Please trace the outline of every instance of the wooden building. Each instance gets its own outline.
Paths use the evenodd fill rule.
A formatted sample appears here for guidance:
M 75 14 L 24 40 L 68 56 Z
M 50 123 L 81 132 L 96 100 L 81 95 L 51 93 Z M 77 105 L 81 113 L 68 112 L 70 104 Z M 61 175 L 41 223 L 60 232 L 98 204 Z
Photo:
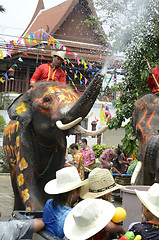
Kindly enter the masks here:
M 11 57 L 7 57 L 0 61 L 0 73 L 2 77 L 7 72 L 8 76 L 3 84 L 0 82 L 0 91 L 7 92 L 13 91 L 19 93 L 25 92 L 28 88 L 30 79 L 37 66 L 46 62 L 51 61 L 51 52 L 53 47 L 56 50 L 66 50 L 66 59 L 67 59 L 62 67 L 67 74 L 67 84 L 75 85 L 78 90 L 82 92 L 90 82 L 95 72 L 101 69 L 106 59 L 112 61 L 112 52 L 111 45 L 106 40 L 106 36 L 101 26 L 96 20 L 93 26 L 88 26 L 83 22 L 92 16 L 96 16 L 96 13 L 93 4 L 91 0 L 68 0 L 54 7 L 47 9 L 44 6 L 43 0 L 39 0 L 34 14 L 30 22 L 21 37 L 22 37 L 25 42 L 25 46 L 18 45 L 12 46 Z M 58 47 L 54 43 L 48 44 L 50 36 L 55 39 L 56 44 L 58 41 Z M 8 71 L 11 67 L 14 71 Z M 98 33 L 95 31 L 98 27 Z M 59 49 L 59 45 L 63 46 Z

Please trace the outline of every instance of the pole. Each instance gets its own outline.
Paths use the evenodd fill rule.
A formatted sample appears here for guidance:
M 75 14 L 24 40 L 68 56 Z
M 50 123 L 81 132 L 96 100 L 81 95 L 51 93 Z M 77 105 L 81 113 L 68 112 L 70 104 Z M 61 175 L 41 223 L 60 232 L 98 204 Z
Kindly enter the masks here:
M 153 73 L 152 74 L 152 75 L 156 83 L 158 88 L 159 88 L 159 85 Z M 147 59 L 146 59 L 148 67 L 149 67 L 150 70 L 151 68 L 151 67 Z

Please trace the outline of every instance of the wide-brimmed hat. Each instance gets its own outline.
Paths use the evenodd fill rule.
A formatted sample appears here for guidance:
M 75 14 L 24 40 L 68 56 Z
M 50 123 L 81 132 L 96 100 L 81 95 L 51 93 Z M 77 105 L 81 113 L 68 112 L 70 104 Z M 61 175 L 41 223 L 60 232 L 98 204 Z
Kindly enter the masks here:
M 70 211 L 65 220 L 64 227 L 64 233 L 67 238 L 73 240 L 82 240 L 87 239 L 92 236 L 94 235 L 104 228 L 110 221 L 114 215 L 115 213 L 115 208 L 113 204 L 107 201 L 100 199 L 85 199 L 77 204 L 74 208 Z
M 108 169 L 95 168 L 90 173 L 88 177 L 88 183 L 86 183 L 86 185 L 82 187 L 80 193 L 80 197 L 84 199 L 89 198 L 97 198 L 109 193 L 118 189 L 124 188 L 124 186 L 120 185 L 115 183 L 115 181 L 113 177 Z
M 72 190 L 82 186 L 88 182 L 89 181 L 84 180 L 83 182 L 80 178 L 77 170 L 76 167 L 66 167 L 61 169 L 56 172 L 56 179 L 54 179 L 50 181 L 45 185 L 44 190 L 46 193 L 51 194 L 55 194 L 64 193 Z
M 52 58 L 54 56 L 59 56 L 64 62 L 65 56 L 65 52 L 63 51 L 52 51 L 51 54 Z
M 159 218 L 159 185 L 158 183 L 154 183 L 149 189 L 148 191 L 140 191 L 135 189 L 135 191 L 138 197 L 144 206 L 154 215 L 158 218 Z

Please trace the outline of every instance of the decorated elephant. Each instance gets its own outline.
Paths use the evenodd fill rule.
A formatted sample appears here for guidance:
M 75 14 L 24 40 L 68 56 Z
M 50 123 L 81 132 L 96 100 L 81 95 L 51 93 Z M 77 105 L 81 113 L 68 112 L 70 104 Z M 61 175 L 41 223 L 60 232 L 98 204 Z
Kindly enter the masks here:
M 57 82 L 40 82 L 36 84 L 34 88 L 27 91 L 24 95 L 20 95 L 8 108 L 8 113 L 11 120 L 8 124 L 4 132 L 3 141 L 4 149 L 9 163 L 12 185 L 14 193 L 14 210 L 42 210 L 46 201 L 49 196 L 44 191 L 44 187 L 47 182 L 55 177 L 56 171 L 64 166 L 66 147 L 66 136 L 70 134 L 74 134 L 78 132 L 84 133 L 86 135 L 97 135 L 106 129 L 106 127 L 95 132 L 88 132 L 79 125 L 78 124 L 87 115 L 94 103 L 98 95 L 102 83 L 100 74 L 96 74 L 94 78 L 85 91 L 80 97 L 69 86 L 60 84 Z
M 133 126 L 135 135 L 139 140 L 138 164 L 135 169 L 131 182 L 133 185 L 136 180 L 136 184 L 145 185 L 151 185 L 155 182 L 159 182 L 159 96 L 152 94 L 146 94 L 135 102 L 135 108 L 133 114 Z

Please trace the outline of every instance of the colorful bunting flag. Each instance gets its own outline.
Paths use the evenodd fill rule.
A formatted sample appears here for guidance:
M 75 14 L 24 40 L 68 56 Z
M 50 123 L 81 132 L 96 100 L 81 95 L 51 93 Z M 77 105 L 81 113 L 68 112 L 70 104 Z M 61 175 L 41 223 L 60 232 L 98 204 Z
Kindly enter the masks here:
M 101 106 L 100 115 L 100 120 L 101 124 L 106 123 L 107 123 L 107 119 L 106 118 L 104 109 L 104 105 Z
M 95 121 L 98 122 L 99 121 L 95 115 Z
M 8 79 L 8 77 L 7 72 L 3 75 Z
M 22 53 L 27 56 L 29 55 L 25 52 Z
M 0 78 L 0 82 L 4 83 L 4 81 L 2 77 Z
M 9 71 L 16 71 L 12 68 L 9 68 L 8 72 Z
M 111 117 L 111 114 L 107 105 L 106 104 L 105 112 L 106 120 L 109 121 Z
M 1 49 L 0 54 L 0 59 L 3 59 L 3 51 Z
M 20 56 L 18 59 L 18 61 L 24 62 L 23 61 L 23 60 Z

